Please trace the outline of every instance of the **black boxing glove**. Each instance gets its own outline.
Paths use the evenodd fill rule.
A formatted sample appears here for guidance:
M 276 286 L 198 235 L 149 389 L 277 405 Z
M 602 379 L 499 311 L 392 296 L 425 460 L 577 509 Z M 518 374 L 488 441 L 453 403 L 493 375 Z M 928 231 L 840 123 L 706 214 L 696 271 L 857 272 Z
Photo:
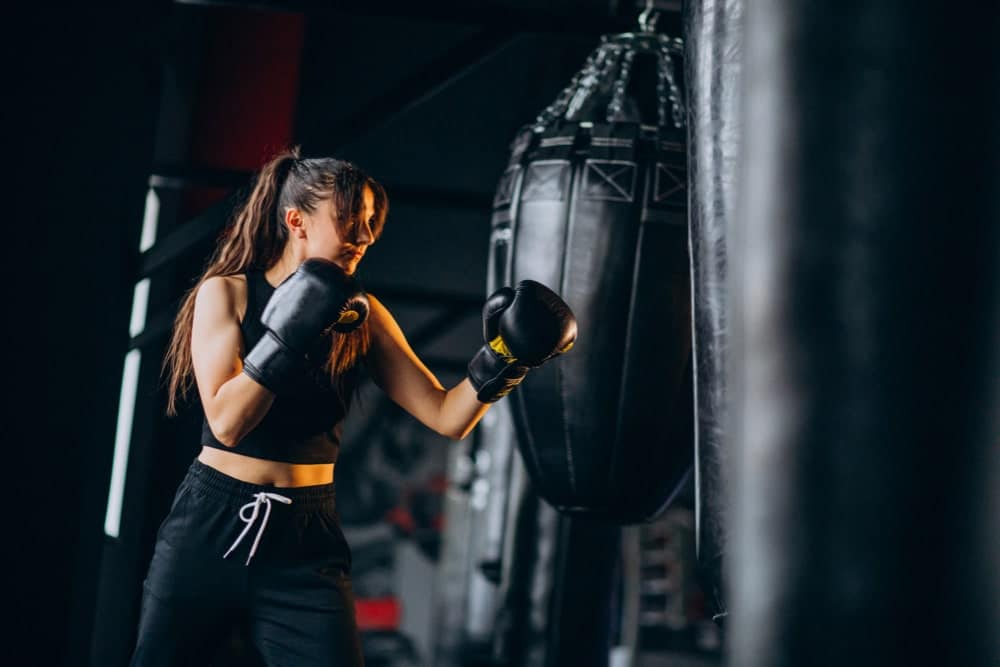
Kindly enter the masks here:
M 344 333 L 352 331 L 361 325 L 368 315 L 369 305 L 367 297 L 357 280 L 345 273 L 335 263 L 319 258 L 309 258 L 277 287 L 265 306 L 260 320 L 266 329 L 265 333 L 244 358 L 242 372 L 276 394 L 285 387 L 290 377 L 303 368 L 307 350 L 329 329 Z
M 555 292 L 534 280 L 522 280 L 515 288 L 503 287 L 492 294 L 483 306 L 483 327 L 485 343 L 468 364 L 468 372 L 471 384 L 477 390 L 477 399 L 484 403 L 492 403 L 505 396 L 524 379 L 529 370 L 570 349 L 577 338 L 577 322 L 571 309 Z

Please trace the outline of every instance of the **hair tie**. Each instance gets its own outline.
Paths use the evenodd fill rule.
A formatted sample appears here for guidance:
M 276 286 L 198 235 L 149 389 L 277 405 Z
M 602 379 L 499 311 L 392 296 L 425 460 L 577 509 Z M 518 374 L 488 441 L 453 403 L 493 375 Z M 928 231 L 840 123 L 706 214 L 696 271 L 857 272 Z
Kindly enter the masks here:
M 282 172 L 282 180 L 286 180 L 289 174 L 299 161 L 294 155 L 289 155 L 290 159 L 286 159 L 281 166 Z

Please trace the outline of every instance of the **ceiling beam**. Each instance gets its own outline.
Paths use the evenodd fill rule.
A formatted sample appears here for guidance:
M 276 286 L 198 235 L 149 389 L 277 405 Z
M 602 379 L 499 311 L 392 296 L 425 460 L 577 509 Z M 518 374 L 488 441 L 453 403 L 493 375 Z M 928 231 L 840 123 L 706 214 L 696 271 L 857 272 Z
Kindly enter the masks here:
M 646 4 L 646 0 L 550 0 L 538 3 L 540 7 L 531 7 L 522 2 L 487 0 L 468 1 L 440 0 L 417 2 L 410 0 L 383 0 L 377 3 L 359 2 L 343 2 L 333 3 L 328 0 L 175 0 L 176 4 L 207 6 L 226 6 L 268 11 L 333 14 L 419 20 L 468 26 L 476 26 L 522 33 L 572 33 L 596 36 L 609 32 L 635 30 L 638 14 Z M 652 0 L 654 7 L 667 14 L 681 14 L 681 0 Z

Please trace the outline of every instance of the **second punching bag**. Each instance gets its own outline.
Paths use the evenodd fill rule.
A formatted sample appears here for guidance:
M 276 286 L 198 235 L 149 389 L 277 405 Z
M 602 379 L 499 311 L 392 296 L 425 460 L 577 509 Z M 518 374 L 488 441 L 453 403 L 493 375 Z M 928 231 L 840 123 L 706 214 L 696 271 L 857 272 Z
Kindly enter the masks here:
M 674 66 L 684 47 L 680 41 L 648 30 L 605 37 L 558 99 L 516 137 L 509 165 L 495 195 L 491 253 L 502 255 L 507 285 L 530 278 L 553 288 L 575 310 L 580 333 L 573 352 L 532 372 L 510 398 L 520 452 L 537 493 L 559 510 L 625 524 L 645 521 L 662 511 L 692 463 L 692 413 L 690 281 L 687 236 L 686 141 L 679 66 Z
M 739 100 L 741 89 L 743 0 L 691 0 L 685 4 L 686 74 L 689 128 L 690 233 L 692 264 L 696 425 L 695 434 L 696 543 L 698 567 L 713 617 L 721 623 L 727 613 L 723 558 L 728 548 L 729 512 L 726 501 L 730 488 L 728 471 L 732 438 L 728 432 L 729 392 L 726 369 L 730 333 L 727 318 L 729 237 L 736 218 L 737 174 L 741 132 Z

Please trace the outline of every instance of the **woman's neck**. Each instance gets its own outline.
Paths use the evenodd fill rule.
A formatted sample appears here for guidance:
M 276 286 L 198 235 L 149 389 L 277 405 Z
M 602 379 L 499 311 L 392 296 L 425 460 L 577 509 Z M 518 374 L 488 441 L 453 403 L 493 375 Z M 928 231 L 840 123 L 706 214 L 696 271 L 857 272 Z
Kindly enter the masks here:
M 293 248 L 288 247 L 275 264 L 270 268 L 265 271 L 265 277 L 269 284 L 276 286 L 282 282 L 296 270 L 302 262 L 304 258 L 297 257 Z

